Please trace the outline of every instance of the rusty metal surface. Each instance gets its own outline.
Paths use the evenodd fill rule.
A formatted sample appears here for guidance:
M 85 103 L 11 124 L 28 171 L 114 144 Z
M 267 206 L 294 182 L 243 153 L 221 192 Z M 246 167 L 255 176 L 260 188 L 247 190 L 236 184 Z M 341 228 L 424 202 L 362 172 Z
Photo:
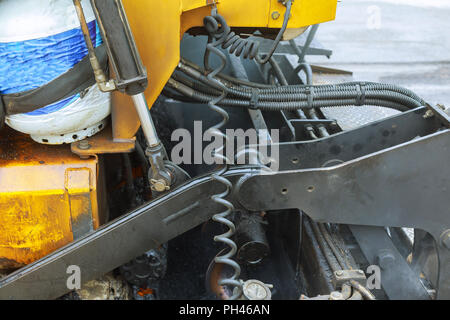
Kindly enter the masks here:
M 87 157 L 99 154 L 128 153 L 133 151 L 135 147 L 135 137 L 125 140 L 117 140 L 113 139 L 111 127 L 110 125 L 101 132 L 96 135 L 86 139 L 80 142 L 76 142 L 71 144 L 71 149 L 73 153 L 81 157 Z
M 135 135 L 140 127 L 140 123 L 138 115 L 132 101 L 131 97 L 123 93 L 117 91 L 112 93 L 112 114 L 111 118 L 112 124 L 112 136 L 115 141 L 133 141 Z
M 90 281 L 83 285 L 81 289 L 76 291 L 77 296 L 81 300 L 130 300 L 132 296 L 132 291 L 130 287 L 126 282 L 126 281 L 119 277 L 115 277 L 113 273 L 109 273 L 98 279 Z
M 49 146 L 35 143 L 28 136 L 15 132 L 11 129 L 5 127 L 0 134 L 0 269 L 15 268 L 28 264 L 48 254 L 99 226 L 100 220 L 97 199 L 97 169 L 98 161 L 96 157 L 84 160 L 71 153 L 69 145 Z

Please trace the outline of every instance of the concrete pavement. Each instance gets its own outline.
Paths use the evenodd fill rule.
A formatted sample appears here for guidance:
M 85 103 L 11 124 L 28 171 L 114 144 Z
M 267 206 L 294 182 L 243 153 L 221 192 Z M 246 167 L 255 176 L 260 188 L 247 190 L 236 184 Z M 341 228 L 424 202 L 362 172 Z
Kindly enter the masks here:
M 342 0 L 338 5 L 336 20 L 332 22 L 321 24 L 316 37 L 325 47 L 333 50 L 333 55 L 330 60 L 325 57 L 310 56 L 307 60 L 311 63 L 353 71 L 355 80 L 377 81 L 398 84 L 413 90 L 429 102 L 434 104 L 440 103 L 450 107 L 450 0 Z

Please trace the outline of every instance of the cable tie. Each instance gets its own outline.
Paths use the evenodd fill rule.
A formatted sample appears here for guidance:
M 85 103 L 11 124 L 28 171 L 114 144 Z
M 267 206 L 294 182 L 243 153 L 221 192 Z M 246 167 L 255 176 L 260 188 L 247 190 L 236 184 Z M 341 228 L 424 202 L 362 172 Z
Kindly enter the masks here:
M 253 88 L 255 89 L 252 89 L 252 95 L 250 101 L 249 108 L 254 110 L 258 109 L 259 96 L 260 92 L 257 88 Z
M 308 105 L 307 107 L 311 109 L 313 108 L 314 94 L 314 87 L 312 86 L 307 86 L 306 89 L 307 89 L 308 101 Z
M 356 101 L 356 106 L 361 106 L 365 105 L 365 100 L 366 92 L 365 94 L 366 87 L 365 89 L 366 83 L 364 82 L 362 82 L 357 84 L 357 89 L 358 95 Z

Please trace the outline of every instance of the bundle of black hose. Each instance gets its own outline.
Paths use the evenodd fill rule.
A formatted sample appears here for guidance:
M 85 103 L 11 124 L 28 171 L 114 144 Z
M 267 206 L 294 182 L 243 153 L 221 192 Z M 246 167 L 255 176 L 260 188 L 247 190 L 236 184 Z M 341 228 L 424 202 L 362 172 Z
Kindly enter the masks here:
M 386 107 L 404 111 L 422 106 L 425 102 L 413 94 L 409 93 L 408 90 L 390 85 L 378 84 L 365 84 L 364 95 L 364 99 L 362 99 L 362 92 L 357 90 L 359 83 L 352 83 L 348 84 L 317 86 L 291 86 L 291 92 L 279 92 L 285 87 L 277 87 L 272 90 L 258 89 L 258 108 L 262 110 L 295 110 L 300 108 L 304 108 L 308 109 L 322 107 L 333 107 L 363 105 Z M 194 88 L 173 79 L 168 84 L 168 86 L 183 94 L 200 102 L 207 103 L 212 99 L 216 99 L 222 93 L 217 89 L 218 83 L 217 81 L 214 88 L 202 85 L 198 85 Z M 227 88 L 227 97 L 217 103 L 218 105 L 250 108 L 253 91 L 242 91 L 234 87 Z M 313 96 L 311 94 L 311 87 L 314 91 Z M 185 84 L 189 82 L 183 80 Z M 271 91 L 274 93 L 266 93 Z
M 284 101 L 280 102 L 274 101 L 261 101 L 261 94 L 258 103 L 258 109 L 262 110 L 273 111 L 287 110 L 292 111 L 299 109 L 308 109 L 328 107 L 343 107 L 354 106 L 356 101 L 356 95 L 351 98 L 344 98 L 320 100 L 316 99 L 309 105 L 307 99 L 299 101 Z M 406 101 L 406 105 L 392 100 L 380 99 L 376 97 L 365 99 L 365 105 L 385 107 L 395 109 L 399 111 L 406 111 L 420 106 L 420 104 L 407 96 L 405 99 L 410 99 L 410 101 Z M 216 99 L 219 97 L 199 92 L 173 80 L 168 82 L 168 87 L 173 89 L 186 96 L 196 101 L 203 103 L 209 103 L 212 99 Z M 217 99 L 217 104 L 223 106 L 250 108 L 250 99 L 246 100 L 232 98 Z
M 314 86 L 314 99 L 329 99 L 345 97 L 348 98 L 355 97 L 355 105 L 367 105 L 365 100 L 369 98 L 380 99 L 402 103 L 412 108 L 424 105 L 426 102 L 410 90 L 390 84 L 385 84 L 369 82 L 349 82 L 332 85 L 324 85 Z M 211 95 L 216 95 L 211 89 L 211 87 L 222 92 L 225 84 L 228 96 L 241 99 L 251 99 L 253 87 L 249 87 L 244 85 L 233 84 L 231 76 L 225 81 L 221 79 L 222 74 L 215 77 L 213 82 L 209 76 L 205 77 L 199 70 L 181 62 L 178 70 L 191 77 L 203 83 L 205 86 L 194 85 L 197 91 Z M 287 85 L 283 86 L 259 87 L 261 101 L 293 101 L 307 99 L 308 85 Z

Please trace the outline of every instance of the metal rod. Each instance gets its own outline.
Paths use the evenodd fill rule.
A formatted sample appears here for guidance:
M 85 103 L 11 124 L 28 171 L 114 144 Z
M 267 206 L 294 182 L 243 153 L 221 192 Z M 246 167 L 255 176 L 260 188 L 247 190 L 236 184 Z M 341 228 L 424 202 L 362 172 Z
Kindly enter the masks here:
M 157 134 L 156 129 L 152 120 L 146 100 L 145 95 L 142 93 L 135 95 L 131 96 L 140 120 L 143 132 L 150 147 L 154 147 L 160 145 L 160 141 Z
M 310 31 L 305 42 L 301 51 L 300 50 L 297 46 L 294 40 L 290 40 L 289 42 L 292 47 L 298 56 L 299 58 L 299 63 L 301 63 L 305 62 L 305 57 L 308 50 L 314 38 L 319 27 L 319 24 L 317 24 L 312 26 Z
M 327 244 L 322 233 L 320 231 L 318 225 L 314 220 L 310 219 L 310 225 L 321 250 L 328 263 L 328 264 L 333 272 L 340 270 L 342 270 L 342 268 L 339 263 L 339 262 Z
M 280 67 L 277 61 L 272 57 L 269 61 L 271 65 L 273 71 L 278 80 L 282 86 L 288 86 L 289 84 Z M 310 124 L 305 124 L 305 129 L 306 131 L 313 140 L 318 138 L 315 133 L 314 127 Z M 307 117 L 302 109 L 297 109 L 296 111 L 298 116 L 302 119 L 307 119 Z
M 89 27 L 88 27 L 82 5 L 80 0 L 73 0 L 74 5 L 78 16 L 81 28 L 85 41 L 91 65 L 94 73 L 95 79 L 99 87 L 103 91 L 111 91 L 115 89 L 115 86 L 113 82 L 108 80 L 95 53 L 95 49 L 92 43 L 92 40 L 90 34 Z
M 345 269 L 350 269 L 350 268 L 349 264 L 345 260 L 339 252 L 337 248 L 334 244 L 332 240 L 331 236 L 327 231 L 325 225 L 322 223 L 318 223 L 319 230 L 324 238 L 326 242 L 336 258 L 338 262 L 344 270 Z

